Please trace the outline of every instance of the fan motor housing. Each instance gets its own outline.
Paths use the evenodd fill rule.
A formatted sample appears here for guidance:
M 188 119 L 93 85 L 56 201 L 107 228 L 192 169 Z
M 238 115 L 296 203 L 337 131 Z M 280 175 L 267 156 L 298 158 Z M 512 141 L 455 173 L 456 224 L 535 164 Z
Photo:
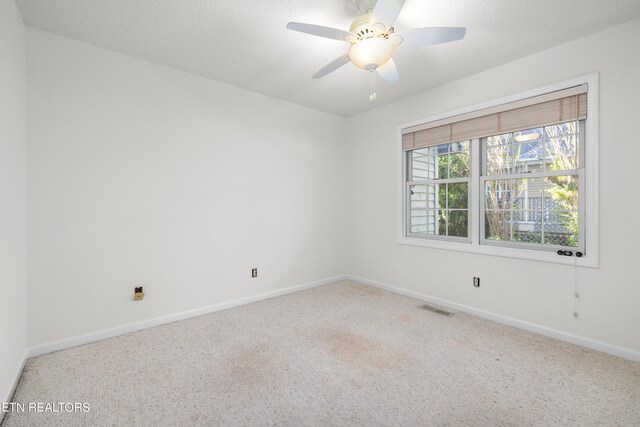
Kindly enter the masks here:
M 352 23 L 350 27 L 350 32 L 357 34 L 359 31 L 364 30 L 369 27 L 369 23 L 372 15 L 372 13 L 367 13 L 356 18 Z
M 355 35 L 356 40 L 360 40 L 375 37 L 388 38 L 389 34 L 392 30 L 388 32 L 384 24 L 378 23 L 371 24 L 372 13 L 367 13 L 356 18 L 352 23 L 349 31 Z

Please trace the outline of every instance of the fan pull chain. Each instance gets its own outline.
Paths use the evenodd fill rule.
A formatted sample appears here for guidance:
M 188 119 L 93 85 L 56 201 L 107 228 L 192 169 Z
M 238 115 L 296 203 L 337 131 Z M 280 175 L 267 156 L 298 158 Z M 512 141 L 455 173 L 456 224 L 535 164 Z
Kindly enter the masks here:
M 573 317 L 577 319 L 579 315 L 578 312 L 578 303 L 580 299 L 580 295 L 578 287 L 577 272 L 577 258 L 578 257 L 574 258 L 573 270 L 573 274 L 574 302 L 574 308 Z
M 370 74 L 370 90 L 369 101 L 372 102 L 376 100 L 377 96 L 375 89 L 375 78 L 374 69 L 370 69 L 372 70 L 369 70 Z

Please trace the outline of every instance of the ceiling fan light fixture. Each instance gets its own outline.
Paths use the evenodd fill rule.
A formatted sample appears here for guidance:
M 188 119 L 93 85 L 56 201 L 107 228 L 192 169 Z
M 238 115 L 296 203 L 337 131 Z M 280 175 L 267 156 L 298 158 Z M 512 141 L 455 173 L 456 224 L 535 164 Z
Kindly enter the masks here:
M 387 39 L 379 37 L 374 37 L 361 40 L 352 45 L 348 53 L 349 59 L 357 66 L 362 69 L 371 70 L 383 65 L 389 60 L 395 51 L 396 45 Z
M 409 29 L 396 34 L 394 25 L 403 7 L 406 0 L 349 0 L 354 1 L 363 14 L 352 21 L 349 31 L 328 27 L 297 22 L 288 22 L 287 28 L 299 32 L 336 40 L 345 41 L 351 45 L 347 53 L 337 58 L 319 70 L 312 77 L 317 80 L 351 62 L 359 68 L 369 71 L 370 77 L 370 101 L 376 100 L 375 83 L 376 74 L 389 84 L 398 82 L 399 76 L 395 62 L 392 57 L 397 47 L 421 47 L 450 42 L 462 39 L 466 33 L 466 27 L 437 27 L 415 28 Z

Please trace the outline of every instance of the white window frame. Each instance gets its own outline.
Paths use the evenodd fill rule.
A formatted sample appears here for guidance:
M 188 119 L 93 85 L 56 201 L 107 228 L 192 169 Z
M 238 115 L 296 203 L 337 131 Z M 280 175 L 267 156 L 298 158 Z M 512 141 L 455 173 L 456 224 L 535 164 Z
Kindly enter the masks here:
M 587 75 L 505 97 L 457 110 L 402 124 L 397 129 L 397 178 L 398 182 L 397 223 L 398 244 L 434 248 L 522 259 L 599 268 L 599 104 L 598 72 Z M 407 226 L 406 205 L 407 201 L 406 180 L 406 153 L 402 148 L 402 129 L 494 107 L 580 85 L 587 84 L 588 88 L 587 103 L 588 116 L 585 123 L 584 134 L 584 191 L 581 195 L 580 203 L 584 205 L 582 222 L 579 227 L 584 230 L 585 242 L 584 257 L 560 256 L 553 252 L 537 250 L 533 248 L 522 248 L 481 244 L 479 230 L 481 230 L 479 209 L 483 206 L 480 188 L 480 174 L 472 171 L 480 166 L 481 148 L 479 139 L 471 140 L 472 173 L 469 191 L 472 203 L 469 207 L 470 223 L 470 243 L 446 240 L 412 237 L 407 235 Z

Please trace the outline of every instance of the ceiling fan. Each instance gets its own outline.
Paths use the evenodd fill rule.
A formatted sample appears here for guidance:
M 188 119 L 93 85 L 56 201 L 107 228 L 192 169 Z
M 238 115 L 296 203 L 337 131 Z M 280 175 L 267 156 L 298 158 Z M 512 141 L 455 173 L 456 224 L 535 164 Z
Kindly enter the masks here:
M 311 24 L 291 22 L 286 25 L 288 29 L 322 37 L 348 42 L 351 46 L 346 54 L 339 57 L 325 66 L 313 75 L 313 79 L 318 79 L 336 70 L 349 62 L 364 70 L 369 71 L 371 76 L 371 86 L 370 101 L 376 100 L 374 84 L 374 70 L 388 83 L 395 83 L 399 78 L 396 66 L 392 56 L 397 47 L 419 47 L 450 42 L 462 39 L 467 31 L 465 27 L 442 27 L 414 28 L 396 33 L 393 26 L 406 0 L 378 0 L 373 8 L 362 8 L 362 0 L 357 3 L 363 14 L 354 20 L 349 31 Z

